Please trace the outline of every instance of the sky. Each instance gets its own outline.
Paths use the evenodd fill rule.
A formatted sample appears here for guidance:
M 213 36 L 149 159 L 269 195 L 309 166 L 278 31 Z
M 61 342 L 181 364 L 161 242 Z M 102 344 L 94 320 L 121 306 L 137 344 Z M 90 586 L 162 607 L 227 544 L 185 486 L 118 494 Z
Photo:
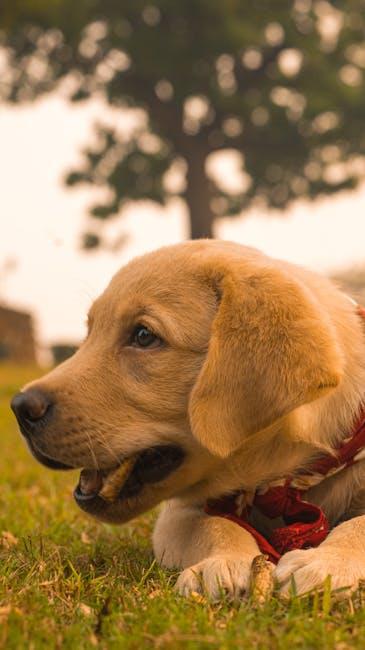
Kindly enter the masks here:
M 86 312 L 92 301 L 103 289 L 120 266 L 136 255 L 184 239 L 186 231 L 186 215 L 180 201 L 173 201 L 166 210 L 148 205 L 131 207 L 112 229 L 129 235 L 126 246 L 115 253 L 109 252 L 85 253 L 80 250 L 80 235 L 87 222 L 87 211 L 95 196 L 94 191 L 85 188 L 65 189 L 62 183 L 63 174 L 78 162 L 81 148 L 90 140 L 93 123 L 104 120 L 106 107 L 96 101 L 78 106 L 66 104 L 61 97 L 53 96 L 22 107 L 0 107 L 0 301 L 15 307 L 33 311 L 38 339 L 43 345 L 63 341 L 79 341 L 84 334 Z M 300 202 L 282 216 L 252 212 L 239 219 L 226 219 L 219 222 L 218 233 L 220 237 L 256 247 L 270 255 L 301 264 L 322 272 L 365 263 L 365 185 L 358 190 L 319 200 L 314 203 Z M 16 260 L 16 267 L 5 273 L 1 269 L 8 260 Z

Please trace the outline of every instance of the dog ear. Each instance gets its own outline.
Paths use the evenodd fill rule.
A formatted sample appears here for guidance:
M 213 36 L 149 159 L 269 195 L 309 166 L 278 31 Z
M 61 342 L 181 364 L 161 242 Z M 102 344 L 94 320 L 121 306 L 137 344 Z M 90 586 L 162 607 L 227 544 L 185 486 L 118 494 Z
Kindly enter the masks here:
M 213 324 L 207 356 L 191 394 L 189 412 L 192 430 L 197 440 L 212 453 L 225 458 L 244 442 L 245 437 L 266 428 L 299 406 L 319 398 L 338 385 L 342 372 L 343 360 L 330 322 L 321 311 L 320 305 L 314 304 L 306 289 L 279 269 L 265 268 L 254 274 L 226 272 L 218 283 L 220 302 Z

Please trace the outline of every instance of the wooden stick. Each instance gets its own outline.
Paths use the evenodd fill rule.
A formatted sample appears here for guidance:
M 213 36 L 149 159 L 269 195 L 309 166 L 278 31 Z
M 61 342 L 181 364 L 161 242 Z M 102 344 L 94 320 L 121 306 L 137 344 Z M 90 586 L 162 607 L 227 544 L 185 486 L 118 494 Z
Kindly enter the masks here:
M 106 501 L 112 502 L 116 501 L 122 488 L 132 471 L 137 457 L 131 457 L 122 462 L 122 464 L 117 468 L 109 473 L 105 479 L 102 487 L 98 495 Z
M 266 555 L 261 554 L 256 556 L 253 560 L 251 568 L 250 585 L 250 595 L 253 603 L 258 606 L 261 606 L 269 600 L 272 595 L 274 588 L 274 583 L 273 572 L 274 568 L 272 563 L 268 561 L 268 559 Z

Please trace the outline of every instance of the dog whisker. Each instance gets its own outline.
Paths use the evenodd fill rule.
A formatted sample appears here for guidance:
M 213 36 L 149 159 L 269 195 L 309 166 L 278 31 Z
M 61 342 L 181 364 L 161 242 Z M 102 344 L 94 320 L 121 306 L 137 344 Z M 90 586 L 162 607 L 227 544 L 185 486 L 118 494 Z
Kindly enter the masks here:
M 92 441 L 90 435 L 90 434 L 87 430 L 85 431 L 87 438 L 87 445 L 89 449 L 91 455 L 93 459 L 93 461 L 95 465 L 95 469 L 98 470 L 99 470 L 99 464 L 95 453 L 93 448 Z

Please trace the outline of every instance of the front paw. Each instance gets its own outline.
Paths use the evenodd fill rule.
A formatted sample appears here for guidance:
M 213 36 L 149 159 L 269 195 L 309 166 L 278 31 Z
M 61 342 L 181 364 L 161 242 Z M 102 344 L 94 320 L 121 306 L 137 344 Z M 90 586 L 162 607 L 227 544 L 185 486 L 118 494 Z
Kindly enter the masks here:
M 343 595 L 350 593 L 358 587 L 359 580 L 365 578 L 365 560 L 338 548 L 324 546 L 306 550 L 297 550 L 286 553 L 281 559 L 275 570 L 275 576 L 280 585 L 280 592 L 282 596 L 287 597 L 293 592 L 299 595 L 303 595 L 314 589 L 322 589 L 325 581 L 330 575 L 331 590 L 340 590 Z
M 250 570 L 253 558 L 251 556 L 237 555 L 218 555 L 206 559 L 184 570 L 180 575 L 176 584 L 176 588 L 179 593 L 184 596 L 188 596 L 194 592 L 205 594 L 213 600 L 218 600 L 227 595 L 231 598 L 236 599 L 243 595 L 248 590 L 250 575 Z

